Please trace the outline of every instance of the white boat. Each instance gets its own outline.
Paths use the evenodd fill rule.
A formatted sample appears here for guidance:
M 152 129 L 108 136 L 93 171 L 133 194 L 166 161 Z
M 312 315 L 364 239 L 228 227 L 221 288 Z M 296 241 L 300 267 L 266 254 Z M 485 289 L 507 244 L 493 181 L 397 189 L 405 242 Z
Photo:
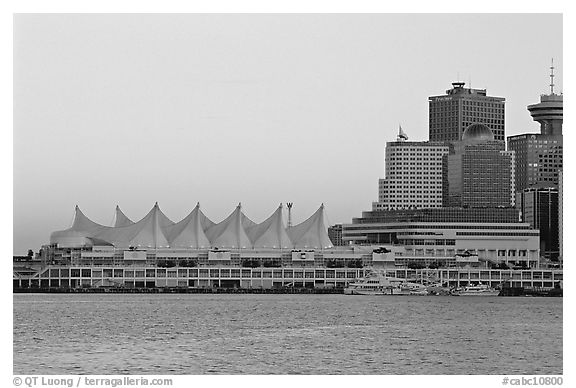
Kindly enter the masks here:
M 426 296 L 429 295 L 429 290 L 428 292 L 427 288 L 420 288 L 418 289 L 414 289 L 410 290 L 410 295 Z
M 446 283 L 436 282 L 437 283 L 432 283 L 427 286 L 428 293 L 431 295 L 444 296 L 450 295 L 451 291 L 450 287 L 448 287 Z
M 365 277 L 349 285 L 344 291 L 345 294 L 352 295 L 428 295 L 427 288 L 421 284 L 408 282 L 404 279 L 387 276 L 385 274 L 377 272 L 372 272 Z
M 498 296 L 500 291 L 496 289 L 492 288 L 485 284 L 479 283 L 478 285 L 474 285 L 465 287 L 461 289 L 456 289 L 450 294 L 457 296 Z

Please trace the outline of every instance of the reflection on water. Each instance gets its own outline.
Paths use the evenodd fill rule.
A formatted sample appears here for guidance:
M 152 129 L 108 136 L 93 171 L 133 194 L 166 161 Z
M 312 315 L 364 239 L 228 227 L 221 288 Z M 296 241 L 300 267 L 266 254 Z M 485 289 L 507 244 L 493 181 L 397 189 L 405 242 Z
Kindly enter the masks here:
M 180 294 L 176 295 L 148 294 L 14 294 L 14 374 L 562 374 L 562 298 L 546 298 L 375 296 L 371 297 L 336 295 L 240 295 Z

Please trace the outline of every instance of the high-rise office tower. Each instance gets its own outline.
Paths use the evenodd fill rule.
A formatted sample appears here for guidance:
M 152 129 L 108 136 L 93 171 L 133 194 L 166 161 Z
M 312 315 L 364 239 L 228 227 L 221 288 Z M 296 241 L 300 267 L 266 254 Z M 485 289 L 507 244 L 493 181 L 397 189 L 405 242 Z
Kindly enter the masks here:
M 512 207 L 515 203 L 515 189 L 514 152 L 504 150 L 504 142 L 496 141 L 493 134 L 489 128 L 482 124 L 472 124 L 465 130 L 461 141 L 452 143 L 450 153 L 444 157 L 443 171 L 444 187 L 444 206 L 467 207 L 475 208 Z
M 378 202 L 373 202 L 373 210 L 404 209 L 438 208 L 443 206 L 442 199 L 442 157 L 448 153 L 449 149 L 448 144 L 437 142 L 419 142 L 407 141 L 408 137 L 400 130 L 397 141 L 387 142 L 385 154 L 385 178 L 379 180 Z
M 505 98 L 488 96 L 485 89 L 479 89 L 465 88 L 465 82 L 454 82 L 451 89 L 446 91 L 445 95 L 429 97 L 429 141 L 460 141 L 465 129 L 472 124 L 479 123 L 486 125 L 492 132 L 496 141 L 505 142 Z
M 527 222 L 534 228 L 540 230 L 540 254 L 548 258 L 557 258 L 559 254 L 559 192 L 557 188 L 529 188 L 517 193 L 517 207 L 520 212 L 522 222 Z
M 559 195 L 558 202 L 558 228 L 559 250 L 559 258 L 561 262 L 563 259 L 563 170 L 559 170 L 559 178 L 558 191 Z
M 551 75 L 550 94 L 541 96 L 541 103 L 529 105 L 528 110 L 535 121 L 540 124 L 540 134 L 524 134 L 508 137 L 508 149 L 516 152 L 516 173 L 517 179 L 516 186 L 517 192 L 532 187 L 556 187 L 558 183 L 558 174 L 563 165 L 563 137 L 562 133 L 563 115 L 563 94 L 558 95 L 554 93 L 554 66 L 551 66 Z

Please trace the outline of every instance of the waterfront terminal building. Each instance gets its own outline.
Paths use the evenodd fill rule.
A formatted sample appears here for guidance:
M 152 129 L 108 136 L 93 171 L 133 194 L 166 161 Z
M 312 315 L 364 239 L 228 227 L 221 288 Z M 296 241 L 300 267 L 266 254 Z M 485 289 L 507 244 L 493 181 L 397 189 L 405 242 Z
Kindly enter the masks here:
M 536 287 L 551 288 L 562 279 L 562 272 L 536 268 L 538 257 L 538 234 L 526 224 L 517 222 L 516 213 L 507 209 L 494 213 L 457 209 L 426 209 L 418 211 L 387 212 L 384 219 L 375 211 L 349 225 L 343 225 L 343 238 L 357 244 L 334 247 L 328 237 L 323 206 L 305 221 L 290 228 L 284 226 L 281 206 L 265 221 L 256 224 L 242 213 L 240 205 L 222 222 L 214 223 L 204 215 L 198 206 L 183 220 L 176 223 L 168 219 L 156 204 L 142 220 L 134 223 L 117 208 L 115 226 L 103 226 L 92 221 L 76 207 L 74 222 L 70 228 L 52 233 L 49 244 L 41 247 L 39 264 L 32 272 L 23 262 L 15 263 L 13 277 L 15 290 L 60 289 L 212 289 L 216 288 L 249 289 L 341 289 L 375 269 L 383 270 L 390 276 L 414 280 L 442 281 L 451 286 L 462 286 L 482 282 L 495 287 L 509 281 L 513 287 Z M 503 267 L 493 265 L 503 262 L 511 265 Z

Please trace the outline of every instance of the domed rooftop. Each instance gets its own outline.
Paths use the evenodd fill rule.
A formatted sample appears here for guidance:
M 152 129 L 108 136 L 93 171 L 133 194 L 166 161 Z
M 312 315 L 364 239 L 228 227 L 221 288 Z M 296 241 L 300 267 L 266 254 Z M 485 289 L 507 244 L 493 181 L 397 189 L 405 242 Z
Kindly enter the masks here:
M 474 123 L 467 127 L 464 132 L 462 136 L 462 141 L 469 142 L 477 142 L 494 141 L 494 135 L 488 126 L 478 123 Z

